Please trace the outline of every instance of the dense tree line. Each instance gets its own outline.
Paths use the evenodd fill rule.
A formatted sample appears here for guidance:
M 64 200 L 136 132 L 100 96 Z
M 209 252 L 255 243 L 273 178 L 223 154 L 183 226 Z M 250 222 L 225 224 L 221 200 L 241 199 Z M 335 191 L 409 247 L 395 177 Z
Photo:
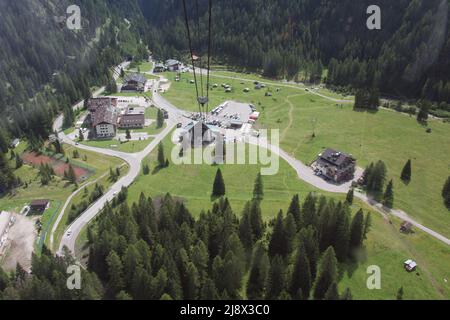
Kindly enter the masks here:
M 240 1 L 236 0 L 214 1 L 213 22 L 214 58 L 216 62 L 263 72 L 266 76 L 275 77 L 299 78 L 305 81 L 316 82 L 322 80 L 324 68 L 328 69 L 326 83 L 334 88 L 362 89 L 371 90 L 376 87 L 383 94 L 426 99 L 439 102 L 450 102 L 450 76 L 445 72 L 450 64 L 450 46 L 448 26 L 449 7 L 445 0 L 403 0 L 395 1 L 383 0 L 376 2 L 382 11 L 382 30 L 369 30 L 366 25 L 366 11 L 371 1 L 332 0 L 324 3 L 313 0 L 279 0 L 270 2 L 259 0 Z M 186 58 L 188 48 L 182 7 L 177 0 L 160 1 L 156 0 L 140 0 L 141 7 L 153 30 L 148 40 L 157 56 L 163 59 L 173 57 Z M 194 46 L 200 54 L 206 54 L 207 34 L 207 0 L 200 0 L 200 37 L 196 35 L 196 8 L 194 4 L 188 4 L 188 12 L 194 36 Z
M 352 299 L 352 294 L 348 289 L 340 293 L 337 288 L 339 262 L 355 259 L 370 229 L 370 215 L 365 215 L 361 209 L 352 218 L 348 204 L 309 194 L 301 205 L 299 195 L 293 197 L 286 214 L 280 211 L 277 217 L 267 224 L 263 221 L 260 201 L 255 199 L 246 204 L 240 219 L 235 214 L 226 198 L 220 198 L 208 212 L 201 212 L 198 219 L 194 219 L 183 203 L 175 200 L 169 195 L 154 201 L 142 194 L 137 202 L 130 207 L 126 202 L 126 191 L 120 200 L 105 207 L 95 224 L 88 228 L 89 253 L 88 272 L 83 271 L 82 291 L 69 291 L 66 286 L 67 266 L 74 263 L 70 257 L 54 257 L 45 249 L 40 257 L 33 257 L 32 276 L 20 268 L 8 275 L 0 270 L 0 298 L 9 299 L 216 299 Z
M 0 268 L 0 300 L 92 300 L 101 299 L 103 294 L 103 289 L 102 284 L 95 273 L 89 272 L 80 268 L 81 274 L 81 290 L 69 290 L 67 286 L 67 280 L 68 276 L 67 271 L 69 266 L 75 265 L 75 261 L 67 251 L 65 257 L 55 257 L 51 251 L 44 247 L 41 256 L 33 255 L 32 260 L 32 275 L 26 272 L 19 264 L 14 272 L 7 273 Z
M 104 85 L 111 82 L 111 67 L 122 61 L 126 57 L 133 56 L 140 60 L 145 54 L 145 47 L 139 44 L 139 36 L 145 24 L 136 23 L 142 18 L 139 8 L 131 1 L 129 5 L 120 2 L 109 0 L 92 2 L 87 0 L 67 1 L 46 1 L 21 0 L 11 3 L 1 3 L 0 8 L 2 12 L 0 44 L 3 48 L 0 54 L 0 110 L 6 116 L 2 118 L 1 127 L 7 129 L 8 138 L 21 136 L 34 137 L 46 139 L 51 132 L 52 121 L 56 114 L 63 112 L 65 116 L 64 126 L 68 127 L 73 123 L 74 117 L 71 104 L 90 96 L 90 87 Z M 66 7 L 73 4 L 79 5 L 82 12 L 82 30 L 78 32 L 70 31 L 64 24 L 56 23 L 56 17 L 65 16 Z M 126 15 L 135 22 L 131 29 L 121 18 Z M 34 12 L 42 12 L 38 16 Z M 96 36 L 100 30 L 100 38 Z M 4 132 L 0 132 L 0 136 L 4 136 Z M 126 7 L 126 11 L 120 11 Z

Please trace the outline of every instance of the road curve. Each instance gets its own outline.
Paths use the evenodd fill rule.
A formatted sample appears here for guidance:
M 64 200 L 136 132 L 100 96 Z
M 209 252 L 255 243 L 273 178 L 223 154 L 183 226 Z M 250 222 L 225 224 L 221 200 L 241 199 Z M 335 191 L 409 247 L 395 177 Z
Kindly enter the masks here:
M 354 180 L 340 185 L 329 183 L 319 177 L 315 176 L 312 169 L 304 164 L 281 149 L 268 143 L 267 141 L 254 138 L 249 138 L 246 142 L 251 144 L 255 144 L 265 148 L 278 155 L 283 159 L 296 171 L 299 178 L 300 179 L 321 190 L 332 193 L 339 193 L 346 194 L 352 186 L 352 182 L 358 180 L 363 173 L 363 169 L 357 168 Z M 419 229 L 440 241 L 450 246 L 450 239 L 435 231 L 430 229 L 414 220 L 406 213 L 402 210 L 385 208 L 383 205 L 367 195 L 356 191 L 353 195 L 384 216 L 391 215 L 405 221 L 409 222 Z
M 157 81 L 153 88 L 153 102 L 158 108 L 162 108 L 167 110 L 169 114 L 169 119 L 167 127 L 141 152 L 133 154 L 129 154 L 107 149 L 103 149 L 80 145 L 76 147 L 103 154 L 120 158 L 127 162 L 130 168 L 128 174 L 115 183 L 105 195 L 98 200 L 76 220 L 68 228 L 71 232 L 69 237 L 66 231 L 59 247 L 60 254 L 65 246 L 73 253 L 75 253 L 75 242 L 83 228 L 96 217 L 107 202 L 112 201 L 116 194 L 120 192 L 121 188 L 130 186 L 140 173 L 142 159 L 153 151 L 157 146 L 174 128 L 176 124 L 181 121 L 185 114 L 185 112 L 177 108 L 165 99 L 158 93 L 159 81 Z M 265 141 L 257 141 L 249 138 L 247 143 L 259 144 L 277 154 L 296 170 L 298 177 L 309 184 L 321 190 L 334 193 L 347 193 L 351 186 L 351 182 L 340 185 L 331 184 L 316 176 L 310 168 L 278 147 L 274 147 Z M 355 196 L 370 206 L 383 215 L 390 214 L 403 220 L 411 222 L 414 226 L 450 246 L 450 240 L 442 235 L 426 227 L 410 218 L 406 213 L 400 210 L 387 210 L 380 204 L 371 199 L 364 194 L 355 191 Z M 316 93 L 311 92 L 331 101 L 338 102 L 350 102 L 346 100 L 340 100 L 332 98 Z M 63 142 L 74 145 L 75 143 L 66 137 L 62 132 Z M 282 86 L 300 89 L 301 88 L 290 85 L 279 84 Z M 356 176 L 359 177 L 362 173 L 362 169 L 358 168 Z M 252 81 L 247 79 L 232 78 L 244 81 Z M 57 121 L 63 122 L 60 116 Z M 226 76 L 218 76 L 220 77 L 227 78 Z
M 166 136 L 170 134 L 175 127 L 178 119 L 182 116 L 183 113 L 168 103 L 160 106 L 157 98 L 154 104 L 159 108 L 165 108 L 169 113 L 169 117 L 166 128 L 154 138 L 144 150 L 140 152 L 131 154 L 109 149 L 105 149 L 88 146 L 76 143 L 67 137 L 61 130 L 63 120 L 63 116 L 59 116 L 54 123 L 53 129 L 58 132 L 59 137 L 63 143 L 74 146 L 80 149 L 122 159 L 129 165 L 129 171 L 125 176 L 121 178 L 100 198 L 95 202 L 67 228 L 61 240 L 57 254 L 61 254 L 64 247 L 67 247 L 72 254 L 75 254 L 75 248 L 76 240 L 79 236 L 81 232 L 97 215 L 105 205 L 108 202 L 112 201 L 117 194 L 121 191 L 122 187 L 129 187 L 140 174 L 142 160 L 153 151 Z M 157 90 L 160 82 L 156 82 L 152 90 Z M 65 211 L 61 211 L 58 221 L 60 221 Z M 79 108 L 83 101 L 74 106 L 74 108 Z M 104 89 L 100 89 L 97 93 L 98 96 Z M 80 190 L 78 190 L 70 197 L 72 198 Z M 55 222 L 54 231 L 58 227 Z M 53 236 L 53 230 L 51 236 Z

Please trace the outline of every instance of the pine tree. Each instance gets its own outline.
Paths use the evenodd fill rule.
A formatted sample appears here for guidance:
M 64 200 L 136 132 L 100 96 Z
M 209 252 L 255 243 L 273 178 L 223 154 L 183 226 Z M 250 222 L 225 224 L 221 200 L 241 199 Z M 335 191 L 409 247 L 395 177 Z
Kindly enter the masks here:
M 84 141 L 84 135 L 82 130 L 80 128 L 79 131 L 79 141 L 82 142 Z
M 426 123 L 429 117 L 430 103 L 427 101 L 419 101 L 418 105 L 419 111 L 417 115 L 417 121 L 420 123 Z
M 0 152 L 5 153 L 7 153 L 9 148 L 9 145 L 7 135 L 5 131 L 6 130 L 0 129 Z
M 204 283 L 201 289 L 200 296 L 200 300 L 217 300 L 219 299 L 219 295 L 218 294 L 217 289 L 214 283 L 211 279 L 207 279 Z
M 388 208 L 391 208 L 392 210 L 394 203 L 394 195 L 393 184 L 393 180 L 391 180 L 388 185 L 384 194 L 383 201 L 383 205 Z
M 296 224 L 295 220 L 292 214 L 288 213 L 284 221 L 284 232 L 286 236 L 287 249 L 286 249 L 289 256 L 291 254 L 294 248 L 296 240 L 296 236 L 298 228 Z
M 317 225 L 316 203 L 316 199 L 312 193 L 310 193 L 306 198 L 304 203 L 302 212 L 303 216 L 302 227 L 307 227 L 311 225 L 312 226 L 316 227 Z
M 397 300 L 403 300 L 404 292 L 404 290 L 402 286 L 398 291 L 396 297 Z
M 158 152 L 157 156 L 158 164 L 159 168 L 164 168 L 165 166 L 165 160 L 166 160 L 164 152 L 164 147 L 162 143 L 161 142 L 158 146 Z
M 246 203 L 243 212 L 239 227 L 239 236 L 242 243 L 247 250 L 251 249 L 253 245 L 254 241 L 250 215 L 250 203 Z
M 164 112 L 163 114 L 162 110 L 158 109 L 157 114 L 157 127 L 158 129 L 163 127 L 164 123 Z
M 333 284 L 333 283 L 337 281 L 337 261 L 335 253 L 333 248 L 329 247 L 325 252 L 323 256 L 321 261 L 318 275 L 315 284 L 314 289 L 313 296 L 315 300 L 321 300 L 325 298 L 327 292 Z
M 261 242 L 258 242 L 256 246 L 255 251 L 253 257 L 252 264 L 248 281 L 247 286 L 247 296 L 249 300 L 263 300 L 265 293 L 265 286 L 267 278 L 268 270 L 268 263 L 269 265 L 267 254 L 265 249 Z
M 346 198 L 346 202 L 350 205 L 354 204 L 353 203 L 354 197 L 354 190 L 352 187 L 348 192 Z
M 346 288 L 346 289 L 342 295 L 341 294 L 340 300 L 353 300 L 353 297 L 350 289 L 348 288 Z
M 311 274 L 311 282 L 316 277 L 319 258 L 320 253 L 318 237 L 316 229 L 311 226 L 300 230 L 298 237 L 298 242 L 304 244 L 309 263 Z
M 15 157 L 15 161 L 16 165 L 15 164 L 16 169 L 18 169 L 22 167 L 23 166 L 23 162 L 22 158 L 18 155 L 16 153 Z
M 444 185 L 442 192 L 442 196 L 444 199 L 444 203 L 449 210 L 450 208 L 450 175 Z
M 75 184 L 77 180 L 75 172 L 73 167 L 70 163 L 69 166 L 67 173 L 67 179 L 70 183 Z
M 341 205 L 340 203 L 340 207 L 338 206 L 337 216 L 336 223 L 335 240 L 333 245 L 336 255 L 337 259 L 341 262 L 345 261 L 348 255 L 349 246 L 350 230 L 350 211 L 347 205 Z
M 305 246 L 301 243 L 298 250 L 296 259 L 294 267 L 289 286 L 289 291 L 292 296 L 295 296 L 300 289 L 302 294 L 301 293 L 302 298 L 306 300 L 309 298 L 311 287 L 311 275 L 310 266 L 306 251 Z
M 274 300 L 278 299 L 283 291 L 285 290 L 286 282 L 285 266 L 283 260 L 280 256 L 276 256 L 272 259 L 268 277 L 266 288 L 266 299 L 270 300 Z
M 272 234 L 269 243 L 268 249 L 269 257 L 272 258 L 278 255 L 284 258 L 288 255 L 289 251 L 289 243 L 286 232 L 284 227 L 283 214 L 281 210 L 276 219 Z
M 132 136 L 131 138 L 131 133 L 129 129 L 126 129 L 126 138 L 127 140 L 131 140 Z
M 367 239 L 367 236 L 370 231 L 372 223 L 371 218 L 371 214 L 372 213 L 368 212 L 365 219 L 364 224 L 363 239 Z
M 336 282 L 333 282 L 329 289 L 327 291 L 324 298 L 326 300 L 339 300 L 340 298 Z
M 212 197 L 220 197 L 225 195 L 226 193 L 225 184 L 223 178 L 222 173 L 220 169 L 218 169 L 216 173 L 215 179 L 213 185 Z
M 360 209 L 355 215 L 353 218 L 350 229 L 350 248 L 357 248 L 361 246 L 363 242 L 364 232 L 364 215 L 362 209 Z
M 113 297 L 123 289 L 125 284 L 123 274 L 123 268 L 122 263 L 119 257 L 115 251 L 112 251 L 107 257 L 106 261 L 108 268 L 108 286 L 110 295 Z
M 411 160 L 408 160 L 403 169 L 401 175 L 401 179 L 406 183 L 411 181 L 412 168 L 411 167 Z
M 301 216 L 300 201 L 299 196 L 297 193 L 292 199 L 289 208 L 287 212 L 289 214 L 290 212 L 293 216 L 295 220 L 297 226 L 299 229 L 302 225 L 301 219 L 302 220 Z
M 262 214 L 260 204 L 258 201 L 252 201 L 250 208 L 250 219 L 252 230 L 253 237 L 254 241 L 260 240 L 263 236 L 264 235 L 265 227 L 262 217 Z
M 259 172 L 255 181 L 253 193 L 253 200 L 257 200 L 259 201 L 263 200 L 264 196 L 263 185 L 262 176 L 260 172 Z

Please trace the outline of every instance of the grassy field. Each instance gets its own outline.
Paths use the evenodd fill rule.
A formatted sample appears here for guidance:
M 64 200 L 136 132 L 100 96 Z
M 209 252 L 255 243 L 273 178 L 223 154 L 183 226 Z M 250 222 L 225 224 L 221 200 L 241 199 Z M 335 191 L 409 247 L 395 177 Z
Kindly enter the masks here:
M 84 201 L 89 202 L 89 197 L 95 186 L 97 184 L 103 187 L 105 191 L 115 182 L 110 179 L 108 171 L 104 171 L 102 176 L 97 179 L 91 181 L 96 181 L 95 183 L 83 188 L 83 191 L 80 192 L 72 199 L 64 213 L 64 214 L 55 232 L 54 237 L 53 250 L 57 250 L 61 239 L 65 230 L 70 223 L 69 218 L 69 213 L 72 205 L 78 206 L 77 205 Z M 114 171 L 118 167 L 120 167 L 121 177 L 128 171 L 128 166 L 123 163 L 112 167 Z M 49 239 L 47 239 L 47 246 L 48 244 Z
M 131 203 L 138 200 L 140 193 L 143 192 L 154 197 L 160 196 L 168 192 L 174 196 L 183 198 L 186 202 L 194 216 L 198 216 L 202 210 L 209 210 L 213 202 L 210 198 L 212 186 L 217 168 L 221 167 L 227 189 L 227 194 L 234 209 L 238 212 L 242 210 L 246 202 L 252 199 L 253 183 L 261 167 L 254 165 L 228 165 L 224 166 L 196 165 L 175 165 L 171 163 L 170 167 L 157 172 L 151 173 L 147 176 L 140 176 L 130 188 L 129 197 Z M 310 192 L 316 192 L 322 195 L 322 192 L 302 183 L 297 179 L 295 171 L 291 170 L 287 163 L 283 161 L 280 165 L 280 173 L 277 175 L 264 177 L 265 191 L 265 199 L 262 206 L 264 216 L 269 219 L 276 216 L 279 210 L 285 207 L 295 193 L 304 194 Z M 151 172 L 155 169 L 157 152 L 153 152 L 144 162 L 150 165 Z M 165 153 L 169 160 L 173 145 L 169 137 L 164 140 Z
M 377 213 L 372 212 L 373 225 L 366 244 L 364 259 L 357 264 L 341 265 L 341 280 L 339 284 L 341 291 L 350 286 L 355 299 L 394 299 L 399 288 L 404 287 L 404 299 L 450 299 L 450 285 L 443 280 L 450 279 L 450 271 L 447 267 L 450 263 L 450 248 L 420 231 L 410 235 L 399 234 L 400 221 L 392 220 L 392 224 Z M 168 168 L 145 175 L 141 175 L 129 189 L 129 204 L 137 201 L 141 192 L 154 198 L 163 195 L 167 192 L 184 200 L 192 215 L 197 216 L 201 211 L 210 209 L 213 203 L 210 194 L 217 167 L 206 165 L 176 165 L 172 163 Z M 298 179 L 295 171 L 282 160 L 278 175 L 263 177 L 265 195 L 262 205 L 263 216 L 266 221 L 274 218 L 280 209 L 286 210 L 293 195 L 298 193 L 303 200 L 309 191 L 342 200 L 344 196 L 322 193 Z M 220 167 L 223 173 L 228 198 L 234 211 L 239 215 L 246 201 L 251 200 L 254 178 L 261 167 L 249 165 L 226 165 Z M 366 271 L 369 265 L 378 265 L 382 270 L 382 290 L 368 290 L 366 284 L 368 275 Z M 415 259 L 419 264 L 418 274 L 404 272 L 403 262 L 410 258 Z M 154 152 L 145 160 L 153 171 L 156 166 L 156 152 Z M 173 146 L 168 137 L 164 142 L 165 151 L 167 157 Z M 370 209 L 361 203 L 355 203 L 352 209 L 354 213 L 362 207 L 366 212 Z
M 58 213 L 64 203 L 71 193 L 75 191 L 73 185 L 70 185 L 65 181 L 57 177 L 47 186 L 42 186 L 41 184 L 38 170 L 28 165 L 24 165 L 19 169 L 15 171 L 15 175 L 21 178 L 23 182 L 28 184 L 28 186 L 17 189 L 15 194 L 3 195 L 0 199 L 0 210 L 16 212 L 20 212 L 22 208 L 33 200 L 38 199 L 47 199 L 51 201 L 51 207 L 44 213 L 40 219 L 43 226 L 42 231 L 39 237 L 39 244 L 48 244 L 48 233 L 51 229 Z M 70 146 L 64 146 L 65 152 L 72 162 L 93 170 L 93 173 L 85 183 L 96 180 L 106 172 L 108 172 L 110 167 L 114 167 L 122 165 L 122 161 L 115 158 L 102 156 L 97 154 L 77 149 L 80 155 L 80 159 L 72 159 L 72 153 L 75 148 Z M 14 152 L 20 154 L 26 149 L 26 143 L 22 142 Z M 84 156 L 88 157 L 86 161 L 81 160 Z M 10 165 L 13 166 L 13 161 Z
M 122 143 L 117 140 L 100 140 L 96 141 L 94 140 L 81 142 L 82 144 L 93 147 L 116 150 L 127 153 L 134 153 L 139 152 L 143 150 L 151 143 L 152 139 L 150 138 L 146 140 L 136 141 L 123 141 Z
M 415 119 L 403 114 L 382 110 L 376 113 L 358 112 L 353 111 L 352 104 L 339 104 L 310 93 L 301 88 L 282 87 L 282 84 L 270 85 L 266 89 L 256 90 L 246 81 L 221 79 L 213 76 L 211 82 L 221 84 L 225 82 L 233 87 L 233 93 L 225 93 L 221 87 L 212 91 L 210 99 L 212 108 L 227 100 L 252 103 L 263 113 L 256 127 L 280 130 L 281 146 L 284 150 L 306 163 L 311 163 L 324 148 L 331 147 L 354 155 L 358 160 L 358 166 L 363 167 L 374 161 L 383 160 L 387 165 L 390 179 L 394 179 L 395 197 L 395 207 L 403 210 L 428 227 L 450 237 L 450 211 L 446 209 L 440 196 L 443 185 L 450 172 L 448 156 L 450 152 L 450 125 L 437 121 L 430 121 L 429 126 L 432 130 L 431 134 L 426 134 L 426 128 L 418 124 Z M 195 85 L 188 83 L 192 76 L 184 73 L 180 82 L 173 82 L 165 97 L 180 108 L 195 111 L 197 107 L 195 101 Z M 400 179 L 401 170 L 408 159 L 412 160 L 413 166 L 412 181 L 406 186 Z M 250 80 L 256 79 L 256 75 L 235 74 Z M 264 97 L 266 90 L 271 90 L 273 97 Z M 165 74 L 169 80 L 173 80 L 174 74 Z M 252 89 L 249 93 L 242 92 L 245 87 Z M 313 128 L 317 138 L 312 138 Z M 219 72 L 219 74 L 229 74 L 229 72 Z

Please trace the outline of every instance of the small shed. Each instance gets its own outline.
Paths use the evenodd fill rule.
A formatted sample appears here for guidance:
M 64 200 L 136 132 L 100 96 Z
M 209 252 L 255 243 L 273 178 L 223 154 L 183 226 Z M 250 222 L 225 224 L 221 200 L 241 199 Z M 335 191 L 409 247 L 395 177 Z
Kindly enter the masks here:
M 11 140 L 10 146 L 13 150 L 15 148 L 20 144 L 20 139 L 17 138 L 15 139 L 12 141 Z
M 401 224 L 400 228 L 400 232 L 405 233 L 411 233 L 412 231 L 413 224 L 410 222 L 405 221 Z
M 48 209 L 50 205 L 50 200 L 33 200 L 30 204 L 30 209 L 34 212 L 41 212 L 41 213 Z
M 406 271 L 411 272 L 415 271 L 417 267 L 417 263 L 414 261 L 410 259 L 404 262 L 404 266 Z

